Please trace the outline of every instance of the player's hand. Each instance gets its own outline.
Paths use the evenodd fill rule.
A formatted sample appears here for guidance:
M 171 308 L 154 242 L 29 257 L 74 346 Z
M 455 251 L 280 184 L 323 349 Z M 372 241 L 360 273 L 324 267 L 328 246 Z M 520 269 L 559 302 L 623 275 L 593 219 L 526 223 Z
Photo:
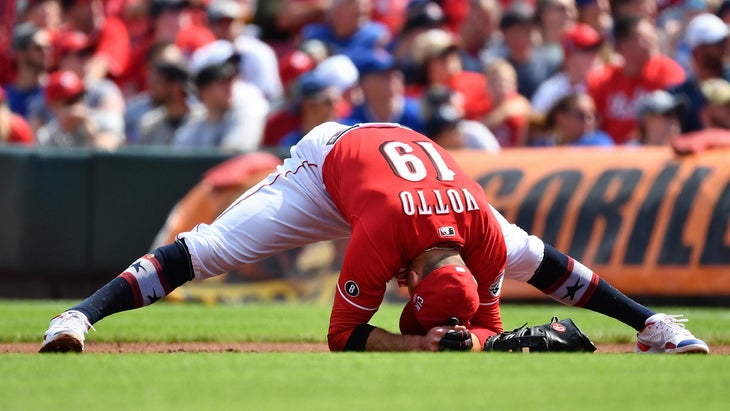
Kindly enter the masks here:
M 443 351 L 447 350 L 470 351 L 473 345 L 471 334 L 467 328 L 463 326 L 445 326 L 441 327 L 435 327 L 430 330 L 425 337 L 425 345 L 424 349 L 428 351 Z

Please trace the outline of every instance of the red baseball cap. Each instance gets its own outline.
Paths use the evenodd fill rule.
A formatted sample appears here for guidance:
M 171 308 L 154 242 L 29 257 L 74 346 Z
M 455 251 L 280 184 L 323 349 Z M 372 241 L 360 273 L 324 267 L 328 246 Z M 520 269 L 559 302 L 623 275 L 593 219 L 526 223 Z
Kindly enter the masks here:
M 83 81 L 75 72 L 68 70 L 59 70 L 50 74 L 45 91 L 45 98 L 48 103 L 59 100 L 66 101 L 71 99 L 77 97 L 85 91 Z
M 479 307 L 479 298 L 476 280 L 468 268 L 461 265 L 448 265 L 439 268 L 428 274 L 414 290 L 409 302 L 405 306 L 400 319 L 400 329 L 403 334 L 426 334 L 431 328 L 446 325 L 451 317 L 457 317 L 460 325 L 469 326 L 471 319 Z
M 600 33 L 588 24 L 582 23 L 577 23 L 565 30 L 562 37 L 562 45 L 564 53 L 567 55 L 577 50 L 586 50 L 595 49 L 603 43 L 603 39 Z
M 91 49 L 92 45 L 90 38 L 87 34 L 79 31 L 67 31 L 61 33 L 56 42 L 56 46 L 60 55 L 69 52 L 76 52 L 84 50 Z
M 295 50 L 281 57 L 279 68 L 279 73 L 282 84 L 286 86 L 290 84 L 298 78 L 302 74 L 311 70 L 316 66 L 316 62 L 305 52 L 299 50 Z

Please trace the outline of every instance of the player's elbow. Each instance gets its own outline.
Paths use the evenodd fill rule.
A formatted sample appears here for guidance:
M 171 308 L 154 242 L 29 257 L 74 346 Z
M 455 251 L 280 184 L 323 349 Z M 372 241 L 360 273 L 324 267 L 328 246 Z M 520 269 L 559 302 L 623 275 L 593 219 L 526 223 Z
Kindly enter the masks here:
M 345 335 L 343 339 L 343 332 L 338 334 L 328 334 L 327 338 L 328 340 L 328 347 L 331 352 L 337 352 L 344 351 L 347 339 Z
M 330 351 L 364 351 L 370 334 L 375 327 L 368 324 L 360 324 L 353 328 L 341 332 L 328 334 L 328 343 Z

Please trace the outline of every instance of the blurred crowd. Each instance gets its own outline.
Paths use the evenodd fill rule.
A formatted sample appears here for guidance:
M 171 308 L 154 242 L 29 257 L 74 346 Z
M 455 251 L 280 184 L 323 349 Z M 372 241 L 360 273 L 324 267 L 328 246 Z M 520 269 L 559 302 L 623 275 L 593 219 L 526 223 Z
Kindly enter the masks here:
M 19 0 L 0 4 L 0 142 L 29 145 L 114 149 L 127 145 L 211 147 L 244 152 L 269 147 L 288 148 L 319 123 L 334 120 L 348 124 L 364 122 L 397 122 L 425 134 L 447 148 L 470 148 L 494 152 L 511 147 L 576 145 L 593 146 L 638 145 L 668 145 L 675 137 L 704 129 L 730 129 L 730 0 L 260 0 Z

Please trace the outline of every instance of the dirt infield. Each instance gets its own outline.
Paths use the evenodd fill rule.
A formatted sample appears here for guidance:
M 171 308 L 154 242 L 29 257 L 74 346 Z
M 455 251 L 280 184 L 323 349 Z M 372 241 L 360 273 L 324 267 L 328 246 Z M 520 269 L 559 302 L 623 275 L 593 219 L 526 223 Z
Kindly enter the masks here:
M 234 342 L 230 343 L 214 342 L 176 342 L 172 343 L 160 342 L 89 342 L 86 347 L 86 353 L 94 354 L 99 353 L 118 353 L 122 354 L 135 353 L 144 353 L 217 352 L 263 353 L 268 352 L 328 352 L 327 344 L 323 343 L 274 343 L 252 342 Z M 40 343 L 0 343 L 0 354 L 15 353 L 37 353 Z M 633 353 L 633 347 L 628 344 L 597 344 L 599 350 L 595 353 Z M 730 345 L 711 346 L 711 355 L 730 355 Z

